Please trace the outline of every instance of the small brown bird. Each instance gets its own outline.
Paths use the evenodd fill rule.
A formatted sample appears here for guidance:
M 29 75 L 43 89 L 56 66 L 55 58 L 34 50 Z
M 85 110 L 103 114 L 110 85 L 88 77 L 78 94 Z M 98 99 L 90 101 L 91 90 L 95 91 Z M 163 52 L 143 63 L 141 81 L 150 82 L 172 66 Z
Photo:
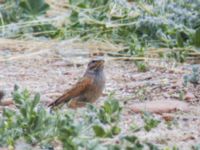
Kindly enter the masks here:
M 80 81 L 75 84 L 72 88 L 66 91 L 63 95 L 53 102 L 48 105 L 48 106 L 52 108 L 55 106 L 57 106 L 62 103 L 67 102 L 69 107 L 71 108 L 75 108 L 85 106 L 86 103 L 91 103 L 96 101 L 101 95 L 104 88 L 105 82 L 105 78 L 103 68 L 104 70 L 104 60 L 101 58 L 95 58 L 88 63 L 87 69 L 84 75 Z

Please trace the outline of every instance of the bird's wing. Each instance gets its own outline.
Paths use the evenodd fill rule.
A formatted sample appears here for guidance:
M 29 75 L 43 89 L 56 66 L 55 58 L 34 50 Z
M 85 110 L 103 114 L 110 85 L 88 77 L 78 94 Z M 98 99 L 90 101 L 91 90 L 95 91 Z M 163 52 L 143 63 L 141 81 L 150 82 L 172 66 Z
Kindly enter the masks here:
M 48 107 L 53 107 L 58 105 L 64 102 L 67 102 L 71 100 L 69 99 L 76 97 L 81 94 L 81 93 L 87 89 L 87 87 L 91 85 L 93 81 L 93 79 L 89 77 L 85 76 L 84 75 L 83 79 L 78 82 L 70 89 L 68 90 L 60 97 L 53 102 L 48 105 Z

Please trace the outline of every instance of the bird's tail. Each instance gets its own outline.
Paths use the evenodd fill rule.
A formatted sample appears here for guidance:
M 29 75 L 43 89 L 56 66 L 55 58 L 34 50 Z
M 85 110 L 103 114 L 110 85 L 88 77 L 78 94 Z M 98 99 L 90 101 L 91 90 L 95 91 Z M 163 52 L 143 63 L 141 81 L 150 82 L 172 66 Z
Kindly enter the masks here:
M 71 98 L 68 96 L 68 93 L 67 95 L 65 94 L 63 95 L 48 105 L 48 107 L 52 108 L 61 104 L 61 103 L 68 102 L 69 102 Z

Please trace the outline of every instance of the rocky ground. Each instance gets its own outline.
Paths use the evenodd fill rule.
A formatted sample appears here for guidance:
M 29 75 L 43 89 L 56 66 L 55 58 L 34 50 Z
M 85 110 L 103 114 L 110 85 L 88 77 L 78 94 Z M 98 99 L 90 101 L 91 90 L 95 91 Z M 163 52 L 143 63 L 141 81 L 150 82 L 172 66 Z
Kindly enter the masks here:
M 192 145 L 200 144 L 200 102 L 199 104 L 200 96 L 200 86 L 194 87 L 191 83 L 186 87 L 183 86 L 183 75 L 191 73 L 191 68 L 189 64 L 181 64 L 170 63 L 166 61 L 148 61 L 149 66 L 147 72 L 143 73 L 139 72 L 133 61 L 115 60 L 111 57 L 105 56 L 106 64 L 105 63 L 106 84 L 106 88 L 103 95 L 96 104 L 99 106 L 107 98 L 110 93 L 114 92 L 115 97 L 123 104 L 123 116 L 121 124 L 124 132 L 134 132 L 140 139 L 149 141 L 165 147 L 167 145 L 171 147 L 176 146 L 182 149 L 190 149 Z M 87 63 L 91 58 L 91 50 L 87 47 L 88 45 L 77 46 L 73 41 L 68 41 L 58 42 L 54 41 L 50 42 L 23 42 L 2 39 L 0 43 L 0 89 L 5 91 L 6 95 L 4 101 L 11 99 L 11 93 L 15 84 L 19 85 L 22 88 L 26 88 L 33 93 L 39 92 L 42 96 L 41 99 L 44 104 L 45 105 L 59 96 L 82 76 L 86 67 Z M 141 117 L 141 114 L 135 113 L 135 109 L 140 103 L 139 109 L 146 111 L 152 110 L 157 112 L 161 111 L 161 114 L 155 114 L 155 117 L 162 121 L 160 124 L 149 132 L 142 130 L 136 132 L 130 128 L 134 125 L 141 127 L 144 123 Z M 152 101 L 154 102 L 152 107 L 148 108 Z

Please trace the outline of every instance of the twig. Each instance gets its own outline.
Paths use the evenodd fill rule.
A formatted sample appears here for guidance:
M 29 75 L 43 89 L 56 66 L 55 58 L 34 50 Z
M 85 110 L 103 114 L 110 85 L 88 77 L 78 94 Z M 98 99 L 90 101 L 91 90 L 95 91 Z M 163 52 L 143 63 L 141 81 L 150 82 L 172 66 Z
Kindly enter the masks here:
M 19 60 L 24 59 L 30 59 L 30 57 L 33 58 L 35 57 L 31 57 L 37 55 L 44 53 L 45 53 L 50 50 L 46 49 L 48 50 L 46 50 L 42 50 L 35 52 L 34 52 L 27 54 L 23 54 L 15 56 L 14 56 L 7 58 L 0 58 L 0 62 L 10 61 L 14 60 L 18 60 L 21 59 Z

